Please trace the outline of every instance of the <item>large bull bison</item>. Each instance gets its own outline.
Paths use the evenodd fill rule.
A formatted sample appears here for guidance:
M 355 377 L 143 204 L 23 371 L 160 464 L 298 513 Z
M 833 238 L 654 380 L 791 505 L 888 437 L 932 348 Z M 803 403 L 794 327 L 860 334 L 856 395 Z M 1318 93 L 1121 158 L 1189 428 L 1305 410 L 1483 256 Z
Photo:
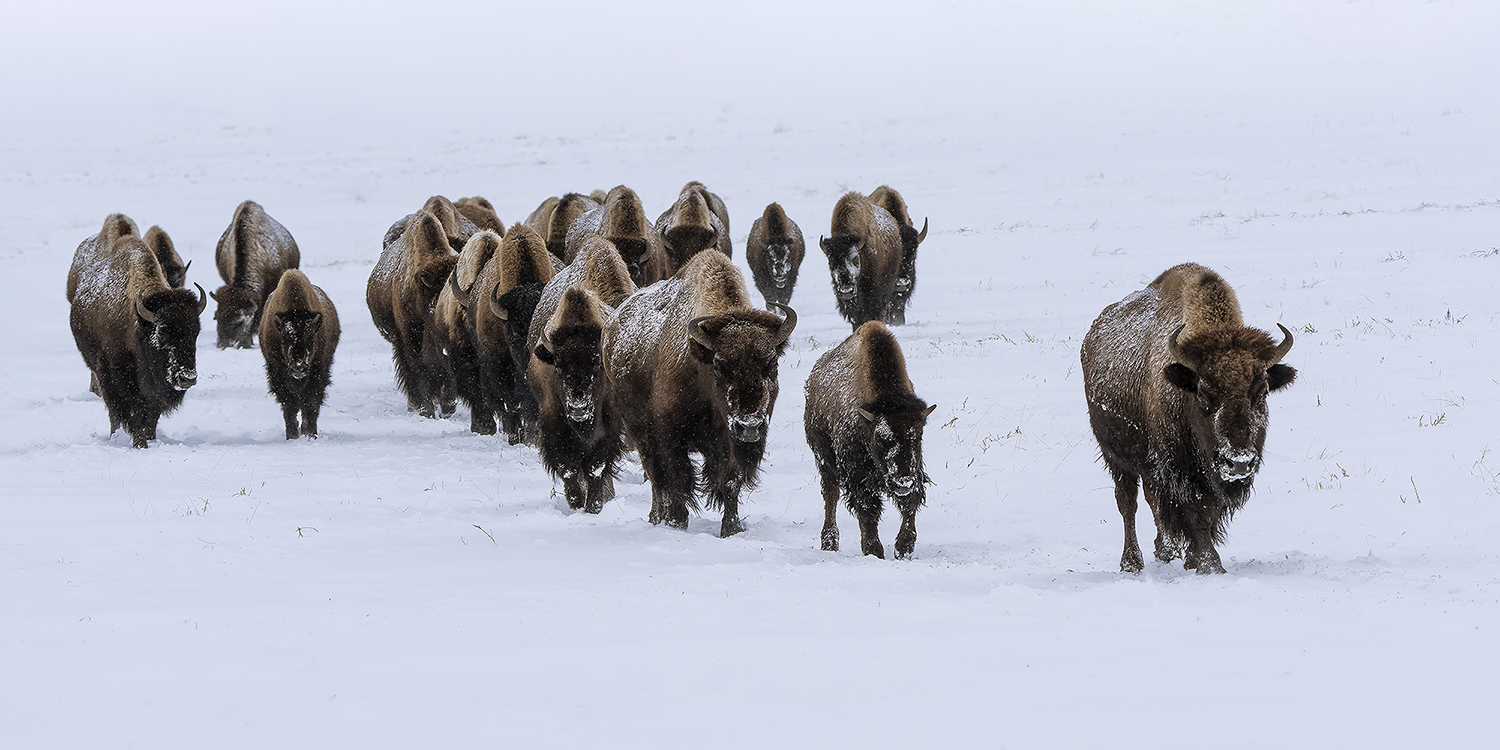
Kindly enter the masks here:
M 405 229 L 384 247 L 367 283 L 367 304 L 376 328 L 392 346 L 397 380 L 407 398 L 409 408 L 426 417 L 450 416 L 457 405 L 452 382 L 435 338 L 429 334 L 436 297 L 457 261 L 443 226 L 437 217 L 424 209 L 405 224 Z
M 601 206 L 581 214 L 571 225 L 567 232 L 564 260 L 570 264 L 581 249 L 586 238 L 592 235 L 601 236 L 614 245 L 625 262 L 637 287 L 644 287 L 666 277 L 666 259 L 660 236 L 646 216 L 638 195 L 628 187 L 621 185 L 610 190 Z
M 312 284 L 299 269 L 288 269 L 283 274 L 272 295 L 268 298 L 259 329 L 259 336 L 269 387 L 282 409 L 286 438 L 290 440 L 300 436 L 317 437 L 317 420 L 326 395 L 334 354 L 341 333 L 336 309 L 322 289 Z
M 602 202 L 590 195 L 575 193 L 569 193 L 560 197 L 554 196 L 546 199 L 522 223 L 534 230 L 545 239 L 547 248 L 559 262 L 563 263 L 566 256 L 566 238 L 573 221 L 583 214 L 601 206 Z
M 905 308 L 915 291 L 916 277 L 916 259 L 918 247 L 926 238 L 928 227 L 926 219 L 920 232 L 915 228 L 907 206 L 899 192 L 886 185 L 881 185 L 869 194 L 871 202 L 884 209 L 897 221 L 902 240 L 903 254 L 893 299 L 886 322 L 897 325 L 903 325 L 905 321 Z
M 1081 360 L 1091 425 L 1104 461 L 1115 482 L 1115 498 L 1125 526 L 1121 571 L 1138 572 L 1144 568 L 1135 525 L 1137 483 L 1141 483 L 1156 524 L 1155 557 L 1164 563 L 1176 558 L 1186 544 L 1184 567 L 1204 574 L 1225 572 L 1214 545 L 1223 541 L 1228 520 L 1246 502 L 1261 461 L 1268 419 L 1266 395 L 1292 383 L 1297 371 L 1279 362 L 1293 346 L 1293 334 L 1283 326 L 1279 345 L 1266 332 L 1245 326 L 1234 290 L 1214 271 L 1189 262 L 1167 270 L 1145 288 L 1102 310 L 1083 341 Z
M 217 344 L 218 348 L 251 348 L 260 323 L 262 307 L 286 269 L 300 267 L 300 254 L 297 244 L 285 227 L 271 217 L 255 201 L 247 200 L 237 206 L 229 225 L 219 239 L 216 250 L 216 266 L 225 284 L 210 295 L 216 302 Z
M 535 441 L 537 404 L 525 380 L 530 354 L 526 339 L 543 286 L 554 277 L 553 259 L 541 235 L 519 222 L 507 232 L 499 248 L 484 266 L 475 284 L 475 301 L 470 311 L 473 321 L 481 390 L 491 399 L 500 416 L 501 425 L 511 445 Z
M 753 222 L 746 246 L 746 260 L 751 270 L 755 285 L 766 301 L 785 305 L 790 302 L 800 266 L 805 256 L 805 244 L 800 228 L 788 217 L 778 203 L 771 203 L 765 209 L 762 216 Z
M 489 201 L 479 197 L 460 199 L 460 203 L 468 205 L 468 210 L 461 210 L 459 206 L 442 195 L 430 196 L 419 211 L 409 214 L 394 222 L 387 230 L 382 240 L 382 247 L 392 245 L 407 229 L 409 224 L 424 211 L 428 212 L 438 219 L 448 243 L 454 252 L 460 252 L 471 237 L 482 228 L 469 217 L 473 215 L 481 215 Z M 489 207 L 489 212 L 493 215 L 493 208 Z
M 562 480 L 569 507 L 597 514 L 613 495 L 613 479 L 623 448 L 622 423 L 610 393 L 601 358 L 602 329 L 616 307 L 635 290 L 626 267 L 615 248 L 602 238 L 592 237 L 574 263 L 564 269 L 546 285 L 536 309 L 529 341 L 534 354 L 529 363 L 528 381 L 539 405 L 538 447 L 547 470 Z
M 112 433 L 122 427 L 130 434 L 134 448 L 144 448 L 155 438 L 159 418 L 180 406 L 187 389 L 196 383 L 196 341 L 200 328 L 199 317 L 208 302 L 200 285 L 195 292 L 169 287 L 153 250 L 132 230 L 135 224 L 121 214 L 109 216 L 102 231 L 81 243 L 69 270 L 70 325 L 77 346 L 106 405 Z
M 819 473 L 826 514 L 821 536 L 823 550 L 838 551 L 837 505 L 841 493 L 859 523 L 862 553 L 884 559 L 884 550 L 877 533 L 885 496 L 890 496 L 903 518 L 895 543 L 896 558 L 910 558 L 916 541 L 915 515 L 925 501 L 925 485 L 929 482 L 922 460 L 923 427 L 934 408 L 915 395 L 900 346 L 886 325 L 876 320 L 861 325 L 847 340 L 818 359 L 807 380 L 804 427 Z
M 889 322 L 898 317 L 904 320 L 904 310 L 897 314 L 894 309 L 904 252 L 900 223 L 887 211 L 860 193 L 850 191 L 838 201 L 833 212 L 830 237 L 820 239 L 820 246 L 828 259 L 837 306 L 840 314 L 856 328 L 870 320 Z
M 732 258 L 732 244 L 729 234 L 727 210 L 719 197 L 711 192 L 701 183 L 694 181 L 685 185 L 674 204 L 661 214 L 654 227 L 661 238 L 666 259 L 663 276 L 672 276 L 695 254 L 709 248 L 715 248 Z
M 484 266 L 500 247 L 503 238 L 492 230 L 482 230 L 471 238 L 460 253 L 453 269 L 435 302 L 432 335 L 446 353 L 457 395 L 469 406 L 471 417 L 471 432 L 489 435 L 496 433 L 495 416 L 498 406 L 496 398 L 482 387 L 474 326 L 474 308 L 471 293 Z
M 752 306 L 740 271 L 720 252 L 696 254 L 675 277 L 641 290 L 627 299 L 604 329 L 604 366 L 628 436 L 637 448 L 652 489 L 651 522 L 686 529 L 690 508 L 696 508 L 695 488 L 704 488 L 710 508 L 723 507 L 721 535 L 726 537 L 744 530 L 737 510 L 741 488 L 755 484 L 777 391 L 778 362 L 797 323 L 795 311 L 778 305 L 785 319 Z M 702 455 L 701 479 L 697 475 L 690 453 Z

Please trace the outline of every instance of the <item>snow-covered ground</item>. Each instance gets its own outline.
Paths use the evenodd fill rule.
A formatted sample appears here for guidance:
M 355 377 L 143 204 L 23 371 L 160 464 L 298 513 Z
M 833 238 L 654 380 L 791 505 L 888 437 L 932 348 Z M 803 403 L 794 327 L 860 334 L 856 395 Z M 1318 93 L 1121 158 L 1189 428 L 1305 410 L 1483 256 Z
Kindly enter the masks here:
M 1494 95 L 1500 9 L 1488 2 L 1273 0 L 1252 3 L 1064 1 L 1044 3 L 772 3 L 708 9 L 698 4 L 370 7 L 363 4 L 34 4 L 10 10 L 0 38 L 0 316 L 0 675 L 0 730 L 11 747 L 507 746 L 903 746 L 1086 747 L 1483 745 L 1500 670 L 1500 433 L 1496 432 L 1500 314 L 1500 110 Z M 897 329 L 918 393 L 936 405 L 925 444 L 931 487 L 912 561 L 860 558 L 853 519 L 841 510 L 844 552 L 820 552 L 821 498 L 801 427 L 802 384 L 818 355 L 848 336 L 814 246 L 792 302 L 802 319 L 784 361 L 762 485 L 742 505 L 747 532 L 719 540 L 717 514 L 695 517 L 686 533 L 647 524 L 649 489 L 633 461 L 601 516 L 571 513 L 532 449 L 470 434 L 466 410 L 439 422 L 408 414 L 362 296 L 385 227 L 433 194 L 487 196 L 512 223 L 550 194 L 630 184 L 655 218 L 689 179 L 703 180 L 728 202 L 739 264 L 751 221 L 776 200 L 814 241 L 841 193 L 891 183 L 931 225 L 906 326 Z M 1150 561 L 1142 575 L 1119 574 L 1120 520 L 1088 426 L 1077 359 L 1080 340 L 1099 310 L 1188 259 L 1219 269 L 1236 288 L 1251 326 L 1293 328 L 1298 382 L 1271 398 L 1270 436 L 1256 494 L 1230 527 L 1223 576 L 1203 577 Z M 197 283 L 214 288 L 213 243 L 242 199 L 254 198 L 297 236 L 306 274 L 340 306 L 344 330 L 318 440 L 287 442 L 256 351 L 214 349 L 210 315 L 199 341 L 199 381 L 145 452 L 114 436 L 69 334 L 63 282 L 74 248 L 116 210 L 169 231 Z M 898 515 L 888 510 L 881 536 L 891 545 Z

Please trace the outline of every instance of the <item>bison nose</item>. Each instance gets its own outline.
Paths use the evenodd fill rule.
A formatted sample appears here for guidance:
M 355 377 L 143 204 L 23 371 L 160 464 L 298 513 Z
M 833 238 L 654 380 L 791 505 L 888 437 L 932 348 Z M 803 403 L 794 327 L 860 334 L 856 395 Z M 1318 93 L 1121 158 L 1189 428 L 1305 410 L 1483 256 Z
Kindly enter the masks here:
M 732 436 L 737 440 L 743 442 L 757 442 L 764 436 L 765 419 L 763 415 L 754 414 L 750 415 L 730 417 L 730 428 Z
M 576 401 L 569 399 L 566 404 L 565 410 L 567 419 L 574 422 L 585 422 L 591 420 L 593 415 L 592 403 Z
M 178 390 L 186 390 L 197 383 L 196 372 L 192 369 L 175 373 L 172 377 L 171 385 Z
M 917 489 L 918 483 L 915 476 L 911 475 L 890 476 L 889 482 L 890 488 L 893 494 L 904 497 L 911 494 Z
M 289 367 L 289 373 L 292 378 L 298 380 L 305 379 L 310 369 L 306 363 L 292 363 Z
M 1221 454 L 1220 476 L 1226 481 L 1237 481 L 1245 479 L 1253 475 L 1256 455 L 1253 451 L 1243 450 L 1231 450 Z

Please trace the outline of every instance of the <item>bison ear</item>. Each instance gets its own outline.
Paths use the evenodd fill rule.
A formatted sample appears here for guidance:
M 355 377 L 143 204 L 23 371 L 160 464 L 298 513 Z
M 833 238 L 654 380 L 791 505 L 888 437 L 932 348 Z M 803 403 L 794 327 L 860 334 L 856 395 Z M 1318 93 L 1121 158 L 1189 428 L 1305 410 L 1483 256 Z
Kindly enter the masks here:
M 545 344 L 539 342 L 533 351 L 533 355 L 542 362 L 550 366 L 555 366 L 555 358 L 553 352 L 545 346 Z
M 1270 391 L 1277 391 L 1289 385 L 1294 381 L 1297 374 L 1296 369 L 1290 366 L 1278 363 L 1268 368 L 1267 373 L 1268 383 Z
M 1194 371 L 1181 363 L 1175 362 L 1163 369 L 1163 375 L 1168 382 L 1185 391 L 1192 393 L 1197 392 L 1198 376 Z

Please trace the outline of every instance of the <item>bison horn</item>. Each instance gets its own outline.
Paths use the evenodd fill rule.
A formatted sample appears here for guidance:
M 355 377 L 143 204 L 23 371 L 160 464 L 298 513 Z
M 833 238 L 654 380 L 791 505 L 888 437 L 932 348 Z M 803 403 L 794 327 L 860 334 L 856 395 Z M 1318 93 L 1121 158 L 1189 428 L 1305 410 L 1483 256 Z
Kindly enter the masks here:
M 1292 333 L 1283 325 L 1278 322 L 1278 326 L 1284 335 L 1283 341 L 1266 355 L 1266 363 L 1268 367 L 1276 364 L 1288 353 L 1292 346 L 1294 341 Z
M 797 313 L 790 307 L 773 302 L 768 302 L 768 306 L 784 313 L 785 317 L 779 329 L 780 334 L 778 344 L 788 341 L 797 324 Z
M 459 286 L 457 278 L 457 267 L 456 265 L 450 274 L 449 283 L 451 291 L 456 301 L 464 308 L 468 308 L 471 303 L 471 299 L 468 293 Z
M 499 302 L 498 293 L 499 283 L 497 283 L 493 289 L 489 299 L 490 301 L 490 308 L 493 314 L 499 319 L 508 321 L 509 317 L 507 309 Z
M 197 313 L 201 315 L 206 308 L 208 300 L 203 288 L 196 281 L 194 284 L 197 289 L 199 300 Z
M 857 409 L 858 414 L 866 420 L 872 423 L 876 422 L 877 418 L 875 414 L 862 408 Z
M 924 224 L 922 229 L 917 236 L 917 243 L 919 244 L 924 241 L 927 235 L 928 227 L 928 220 L 924 217 Z
M 710 319 L 715 316 L 702 316 L 692 319 L 689 323 L 687 329 L 690 338 L 698 343 L 708 350 L 713 351 L 714 347 L 701 328 L 701 324 L 705 321 Z
M 192 262 L 190 259 L 183 267 L 183 272 L 185 275 L 190 268 Z
M 138 295 L 135 302 L 135 311 L 140 319 L 149 324 L 155 324 L 156 320 L 155 314 L 145 307 L 139 295 Z
M 1178 326 L 1169 337 L 1167 343 L 1168 352 L 1175 361 L 1187 366 L 1191 369 L 1191 365 L 1185 355 L 1181 350 L 1178 344 L 1178 338 L 1180 334 L 1184 329 L 1186 324 L 1185 323 Z

